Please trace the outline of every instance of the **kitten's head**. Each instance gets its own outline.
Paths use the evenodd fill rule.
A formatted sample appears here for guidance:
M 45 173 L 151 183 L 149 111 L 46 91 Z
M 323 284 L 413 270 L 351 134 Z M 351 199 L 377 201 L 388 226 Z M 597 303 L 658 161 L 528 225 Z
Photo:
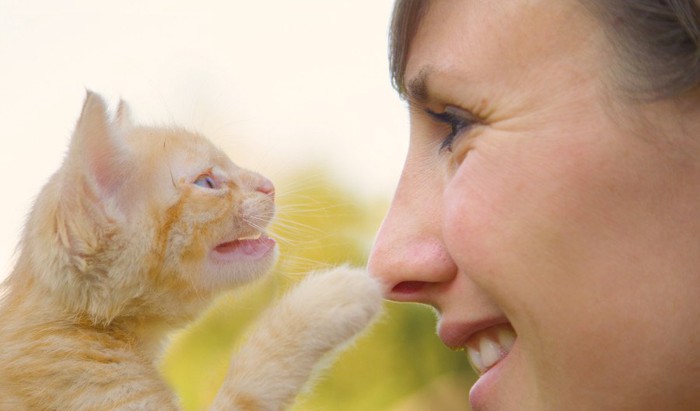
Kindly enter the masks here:
M 28 222 L 23 240 L 23 253 L 20 262 L 35 280 L 35 285 L 46 290 L 70 311 L 89 315 L 95 322 L 108 322 L 119 316 L 161 316 L 169 320 L 189 316 L 216 291 L 233 287 L 259 277 L 270 269 L 276 257 L 275 243 L 264 232 L 274 212 L 272 183 L 260 175 L 240 168 L 202 136 L 179 129 L 137 127 L 132 124 L 126 105 L 121 103 L 115 118 L 110 121 L 102 97 L 89 92 L 63 164 L 40 194 Z

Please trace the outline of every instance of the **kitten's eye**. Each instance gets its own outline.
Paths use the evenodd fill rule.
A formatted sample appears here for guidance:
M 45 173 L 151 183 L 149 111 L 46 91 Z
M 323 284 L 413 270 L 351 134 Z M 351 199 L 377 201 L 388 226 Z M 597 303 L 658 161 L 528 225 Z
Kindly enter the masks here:
M 448 136 L 444 138 L 440 146 L 439 151 L 441 152 L 445 150 L 452 152 L 454 140 L 464 132 L 467 131 L 480 122 L 480 120 L 473 114 L 466 110 L 452 106 L 448 106 L 443 112 L 438 113 L 428 109 L 426 109 L 427 114 L 435 121 L 449 125 L 451 127 L 451 131 Z
M 214 178 L 214 177 L 208 174 L 203 174 L 198 177 L 194 182 L 195 185 L 205 188 L 212 189 L 216 189 L 220 188 L 218 183 Z

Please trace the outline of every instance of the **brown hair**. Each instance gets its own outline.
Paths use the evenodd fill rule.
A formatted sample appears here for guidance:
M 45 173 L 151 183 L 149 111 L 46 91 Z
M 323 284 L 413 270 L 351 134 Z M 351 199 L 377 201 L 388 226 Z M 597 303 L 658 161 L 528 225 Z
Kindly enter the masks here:
M 615 83 L 623 92 L 636 98 L 655 99 L 676 96 L 700 86 L 700 13 L 697 0 L 580 0 L 582 5 L 592 12 L 604 25 L 616 56 L 616 66 L 613 74 Z M 390 66 L 393 86 L 404 95 L 404 75 L 408 50 L 427 6 L 428 0 L 396 0 L 390 34 Z
M 389 61 L 393 86 L 401 95 L 405 94 L 405 72 L 407 61 L 407 56 L 410 44 L 417 31 L 423 15 L 425 11 L 427 2 L 426 0 L 396 0 L 394 8 L 390 31 L 389 44 L 390 49 L 389 56 Z

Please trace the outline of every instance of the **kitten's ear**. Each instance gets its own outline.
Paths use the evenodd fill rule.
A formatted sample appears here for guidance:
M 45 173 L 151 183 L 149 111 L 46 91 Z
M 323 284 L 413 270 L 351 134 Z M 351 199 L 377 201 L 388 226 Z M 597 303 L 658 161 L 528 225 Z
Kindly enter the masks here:
M 129 106 L 125 101 L 120 99 L 116 114 L 115 121 L 116 125 L 122 130 L 126 130 L 132 127 L 133 123 L 131 114 L 131 110 Z
M 93 186 L 101 196 L 112 197 L 123 183 L 129 170 L 130 156 L 129 150 L 124 140 L 124 133 L 116 127 L 109 121 L 106 104 L 100 95 L 88 90 L 83 106 L 81 114 L 72 137 L 67 159 L 68 166 L 70 171 L 82 174 Z

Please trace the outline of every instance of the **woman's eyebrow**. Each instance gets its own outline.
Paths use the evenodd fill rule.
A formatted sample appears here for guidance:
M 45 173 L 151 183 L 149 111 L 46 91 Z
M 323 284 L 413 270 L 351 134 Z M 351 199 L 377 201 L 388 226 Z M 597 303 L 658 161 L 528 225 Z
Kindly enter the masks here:
M 427 67 L 420 70 L 418 74 L 413 78 L 409 80 L 406 84 L 404 97 L 408 102 L 421 104 L 427 102 L 429 95 L 428 80 L 431 70 Z

